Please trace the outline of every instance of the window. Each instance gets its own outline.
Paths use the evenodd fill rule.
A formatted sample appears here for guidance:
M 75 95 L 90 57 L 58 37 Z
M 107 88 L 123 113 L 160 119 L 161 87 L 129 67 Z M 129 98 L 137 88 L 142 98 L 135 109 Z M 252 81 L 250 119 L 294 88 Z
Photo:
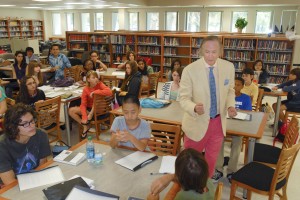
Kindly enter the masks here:
M 59 13 L 52 13 L 52 21 L 53 31 L 53 35 L 60 35 L 62 34 L 61 23 L 61 14 Z
M 200 30 L 200 12 L 187 12 L 186 19 L 186 30 L 190 32 L 199 32 Z
M 270 32 L 271 24 L 272 11 L 257 11 L 256 16 L 256 20 L 255 33 L 268 33 Z
M 165 25 L 165 30 L 176 31 L 178 26 L 177 27 L 178 21 L 178 13 L 176 12 L 166 12 Z
M 208 15 L 208 29 L 206 29 L 210 32 L 217 32 L 221 31 L 221 22 L 222 12 L 218 11 L 219 12 L 209 12 Z
M 147 27 L 147 31 L 150 30 L 159 30 L 159 13 L 157 12 L 147 12 L 147 20 L 146 18 L 147 22 L 146 20 Z
M 90 32 L 90 13 L 81 13 L 81 27 L 83 32 Z
M 131 13 L 130 11 L 129 16 L 129 30 L 136 31 L 138 31 L 138 22 L 139 24 L 138 12 Z
M 74 29 L 74 13 L 66 13 L 66 27 L 67 31 L 73 31 Z
M 231 31 L 233 32 L 237 32 L 237 28 L 235 28 L 235 24 L 237 19 L 240 18 L 245 18 L 248 22 L 247 18 L 247 14 L 249 13 L 245 12 L 233 12 L 232 15 L 232 22 Z M 246 26 L 243 30 L 243 32 L 246 32 Z
M 95 30 L 104 30 L 104 20 L 103 13 L 95 13 Z
M 112 30 L 114 31 L 118 31 L 119 29 L 119 24 L 118 13 L 114 12 L 112 14 Z

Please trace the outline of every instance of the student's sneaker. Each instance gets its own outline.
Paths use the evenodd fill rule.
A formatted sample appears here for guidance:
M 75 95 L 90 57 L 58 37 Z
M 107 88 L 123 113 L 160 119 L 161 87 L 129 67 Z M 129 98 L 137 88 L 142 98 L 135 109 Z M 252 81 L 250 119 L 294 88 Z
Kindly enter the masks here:
M 227 174 L 227 178 L 230 184 L 231 184 L 232 174 L 233 176 L 234 172 Z
M 212 177 L 212 181 L 213 183 L 217 183 L 223 176 L 223 173 L 217 170 L 215 170 L 215 172 L 213 176 Z

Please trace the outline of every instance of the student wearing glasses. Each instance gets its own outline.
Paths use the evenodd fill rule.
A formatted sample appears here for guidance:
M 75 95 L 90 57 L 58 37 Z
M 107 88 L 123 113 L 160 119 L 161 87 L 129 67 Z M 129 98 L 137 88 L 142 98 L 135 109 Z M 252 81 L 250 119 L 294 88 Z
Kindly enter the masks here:
M 100 71 L 107 70 L 107 66 L 102 62 L 99 59 L 99 55 L 97 51 L 91 51 L 90 54 L 90 59 L 92 60 L 93 64 L 93 70 L 95 70 L 96 72 L 96 70 Z
M 51 155 L 51 151 L 50 148 L 47 134 L 41 130 L 36 128 L 36 114 L 33 109 L 29 106 L 22 104 L 17 104 L 7 110 L 4 119 L 4 130 L 5 134 L 1 136 L 0 145 L 0 177 L 4 185 L 8 185 L 16 180 L 16 174 L 26 173 L 30 171 L 47 162 L 47 157 Z

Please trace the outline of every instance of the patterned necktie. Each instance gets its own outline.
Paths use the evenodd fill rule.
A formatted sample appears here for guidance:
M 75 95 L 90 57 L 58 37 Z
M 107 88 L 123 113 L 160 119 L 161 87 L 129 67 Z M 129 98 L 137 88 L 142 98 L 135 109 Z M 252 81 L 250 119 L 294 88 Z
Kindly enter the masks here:
M 211 102 L 210 113 L 210 117 L 213 118 L 217 115 L 217 102 L 216 91 L 215 78 L 213 72 L 214 67 L 209 67 L 210 71 L 209 72 L 209 80 L 210 92 Z

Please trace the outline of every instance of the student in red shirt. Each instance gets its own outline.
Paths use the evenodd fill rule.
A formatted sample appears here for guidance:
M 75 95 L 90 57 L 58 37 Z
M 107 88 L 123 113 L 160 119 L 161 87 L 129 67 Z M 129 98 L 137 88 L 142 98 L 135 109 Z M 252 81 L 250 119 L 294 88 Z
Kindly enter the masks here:
M 89 122 L 92 118 L 93 116 L 93 112 L 92 108 L 93 104 L 93 94 L 98 94 L 106 96 L 108 96 L 112 95 L 112 92 L 109 87 L 108 87 L 98 79 L 98 76 L 96 72 L 92 70 L 91 70 L 87 73 L 86 78 L 87 87 L 86 85 L 84 88 L 81 97 L 81 103 L 80 107 L 76 106 L 69 109 L 69 114 L 76 122 L 80 123 L 83 127 L 83 131 L 81 135 L 81 139 L 85 139 L 89 130 Z

